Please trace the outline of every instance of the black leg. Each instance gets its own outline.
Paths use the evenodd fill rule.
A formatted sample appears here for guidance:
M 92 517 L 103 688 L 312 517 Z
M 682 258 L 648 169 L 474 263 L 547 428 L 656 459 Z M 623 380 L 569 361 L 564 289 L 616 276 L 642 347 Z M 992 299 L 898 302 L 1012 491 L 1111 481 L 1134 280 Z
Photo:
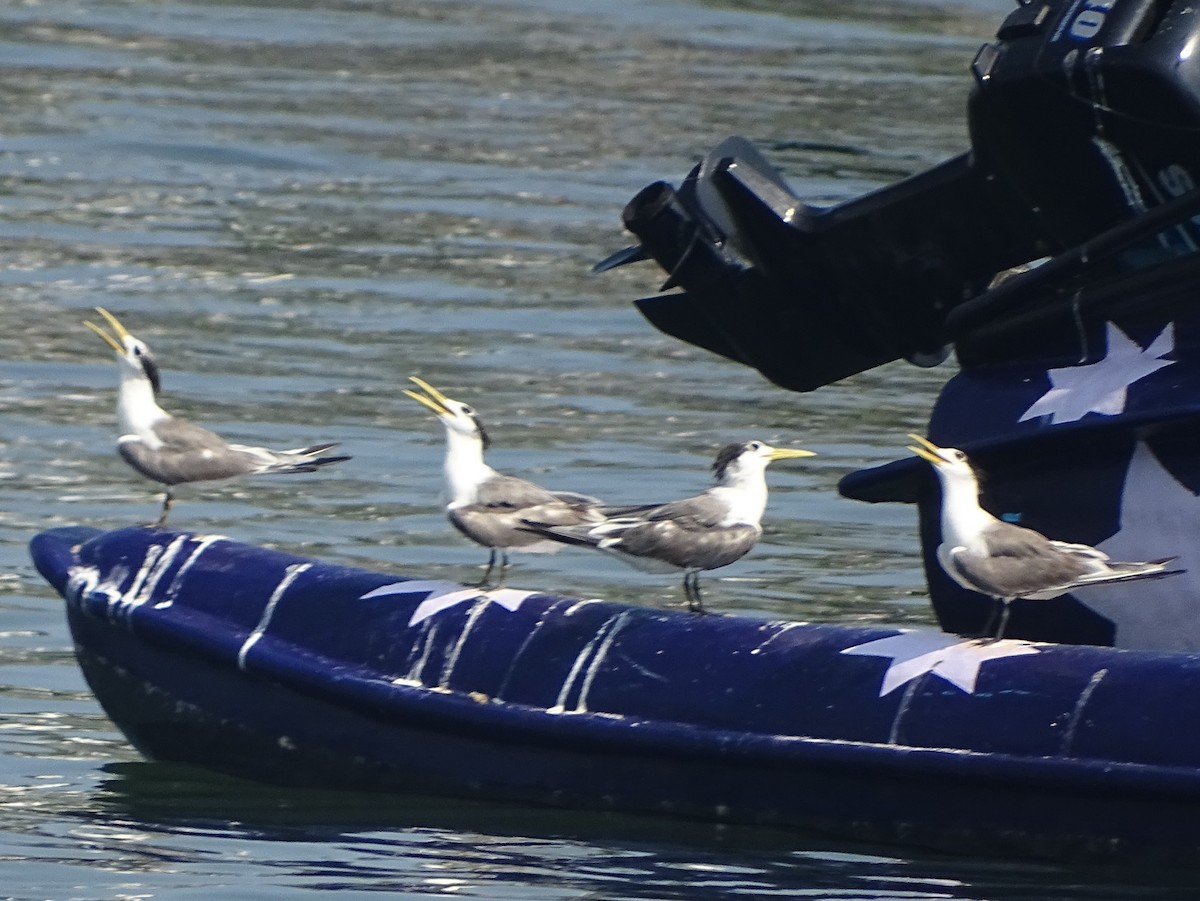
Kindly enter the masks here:
M 507 576 L 511 565 L 507 550 L 501 549 L 501 561 L 500 578 L 494 587 L 498 588 L 503 587 L 506 583 Z
M 491 583 L 490 580 L 496 564 L 497 558 L 497 552 L 496 548 L 491 548 L 490 551 L 488 566 L 482 579 L 475 587 L 480 588 L 489 588 Z
M 684 585 L 685 595 L 687 599 L 689 612 L 701 614 L 708 612 L 704 608 L 699 586 L 699 572 L 687 572 L 684 577 Z
M 1002 607 L 999 624 L 995 636 L 996 640 L 1002 639 L 1007 626 L 1011 608 L 1009 601 L 1001 601 Z
M 156 522 L 147 525 L 150 527 L 157 528 L 162 528 L 166 521 L 170 510 L 173 505 L 174 499 L 172 491 L 168 488 L 164 495 L 164 502 L 159 516 Z
M 994 638 L 993 629 L 997 622 L 998 615 L 1000 614 L 1001 608 L 1005 608 L 1006 604 L 1001 599 L 992 599 L 993 602 L 989 616 L 981 632 L 979 637 L 984 638 Z

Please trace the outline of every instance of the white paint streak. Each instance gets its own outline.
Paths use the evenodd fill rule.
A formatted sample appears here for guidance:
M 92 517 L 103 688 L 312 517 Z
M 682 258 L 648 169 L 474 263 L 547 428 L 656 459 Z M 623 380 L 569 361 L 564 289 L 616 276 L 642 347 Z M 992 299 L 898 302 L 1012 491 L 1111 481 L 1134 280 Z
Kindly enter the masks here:
M 1094 672 L 1087 686 L 1082 690 L 1071 715 L 1061 748 L 1061 755 L 1066 756 L 1071 756 L 1074 742 L 1079 724 L 1082 720 L 1083 712 L 1090 699 L 1102 680 L 1106 677 L 1109 671 L 1106 667 Z
M 118 616 L 126 612 L 125 608 L 139 605 L 137 599 L 144 583 L 157 563 L 164 550 L 161 545 L 150 545 L 146 549 L 142 564 L 125 593 L 110 606 L 110 615 Z
M 424 642 L 421 655 L 415 662 L 405 677 L 420 685 L 425 685 L 422 673 L 429 659 L 437 632 L 438 623 L 434 622 L 424 628 Z
M 620 614 L 613 623 L 603 641 L 598 648 L 588 669 L 581 687 L 576 705 L 576 712 L 587 712 L 587 700 L 593 681 L 609 650 L 616 636 L 628 623 L 631 613 L 627 611 Z
M 247 638 L 238 653 L 238 667 L 245 671 L 247 654 L 265 633 L 275 609 L 286 591 L 300 575 L 312 567 L 312 563 L 290 564 L 286 569 L 283 578 L 274 590 L 265 607 L 259 623 Z
M 573 604 L 564 612 L 564 616 L 572 616 L 580 610 L 588 606 L 604 602 L 600 599 L 587 599 L 585 600 L 580 600 Z
M 560 599 L 552 603 L 549 607 L 545 608 L 537 621 L 513 656 L 499 687 L 496 692 L 497 699 L 502 699 L 506 692 L 517 665 L 552 613 L 556 612 L 564 600 Z
M 93 566 L 73 566 L 68 571 L 68 578 L 65 588 L 66 597 L 78 605 L 82 604 L 84 597 L 97 589 L 100 583 L 100 573 L 98 568 Z
M 753 655 L 759 654 L 769 645 L 779 637 L 790 630 L 805 624 L 797 622 L 787 622 L 759 645 L 748 652 Z
M 902 722 L 919 687 L 925 681 L 928 671 L 922 673 L 909 682 L 897 709 L 889 735 L 888 743 L 894 745 L 899 744 L 899 738 Z
M 640 663 L 622 654 L 621 659 L 634 670 L 647 678 L 665 683 L 671 681 L 669 677 L 652 670 Z
M 156 610 L 171 606 L 177 597 L 187 573 L 203 553 L 212 545 L 218 541 L 226 540 L 225 536 L 217 535 L 206 535 L 199 540 L 188 558 L 180 568 L 164 593 L 164 599 L 155 605 Z
M 614 622 L 627 614 L 623 613 L 608 619 L 596 632 L 592 639 L 581 649 L 571 667 L 557 697 L 554 705 L 547 709 L 549 713 L 562 713 L 566 712 L 565 704 L 580 674 L 590 658 L 597 652 L 599 646 L 607 636 Z M 582 602 L 575 605 L 567 611 L 566 616 L 570 614 L 587 602 Z M 578 712 L 578 705 L 576 709 L 569 712 Z
M 129 568 L 121 563 L 113 568 L 95 585 L 90 594 L 104 594 L 107 604 L 104 615 L 110 616 L 113 605 L 120 601 L 122 596 L 121 585 L 129 574 Z
M 146 549 L 142 562 L 126 590 L 122 593 L 118 587 L 128 572 L 128 568 L 121 566 L 114 567 L 102 583 L 97 583 L 91 590 L 102 590 L 106 593 L 108 602 L 107 615 L 114 622 L 122 618 L 128 619 L 134 610 L 152 599 L 159 583 L 173 564 L 179 552 L 188 540 L 186 536 L 181 535 L 172 540 L 168 545 L 149 545 Z
M 456 665 L 466 641 L 474 625 L 490 605 L 490 599 L 483 597 L 473 605 L 467 619 L 453 648 L 444 662 L 439 682 L 439 687 L 447 688 L 449 680 Z
M 143 590 L 137 598 L 138 603 L 144 603 L 153 597 L 159 583 L 187 540 L 185 536 L 178 536 L 164 551 L 152 573 L 147 577 Z
M 148 552 L 142 568 L 135 577 L 134 582 L 122 599 L 125 615 L 129 615 L 133 608 L 141 606 L 151 600 L 158 585 L 187 540 L 187 536 L 180 535 L 164 548 L 157 546 L 159 553 L 152 554 Z

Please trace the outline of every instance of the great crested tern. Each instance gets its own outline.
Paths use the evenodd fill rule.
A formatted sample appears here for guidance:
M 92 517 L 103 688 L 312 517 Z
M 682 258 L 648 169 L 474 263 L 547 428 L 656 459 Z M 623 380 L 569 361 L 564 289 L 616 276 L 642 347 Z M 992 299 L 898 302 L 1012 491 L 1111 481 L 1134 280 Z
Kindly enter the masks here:
M 120 378 L 117 406 L 119 429 L 117 449 L 126 462 L 143 476 L 166 486 L 163 506 L 155 527 L 163 526 L 173 503 L 175 486 L 187 483 L 224 480 L 247 475 L 307 473 L 329 464 L 351 459 L 345 455 L 325 456 L 338 443 L 325 443 L 297 449 L 280 451 L 259 447 L 228 443 L 218 435 L 186 420 L 170 415 L 159 406 L 160 376 L 157 362 L 146 344 L 128 332 L 115 316 L 103 308 L 95 307 L 112 330 L 112 334 L 89 320 L 83 323 L 102 338 L 116 353 Z
M 425 393 L 405 389 L 404 393 L 432 411 L 443 424 L 447 441 L 444 472 L 448 502 L 446 513 L 453 526 L 466 537 L 490 550 L 487 569 L 478 587 L 503 586 L 510 564 L 508 550 L 536 553 L 554 553 L 562 545 L 520 528 L 526 518 L 562 527 L 597 521 L 601 518 L 596 511 L 602 502 L 595 498 L 570 492 L 550 491 L 528 481 L 499 473 L 484 462 L 484 452 L 490 445 L 490 438 L 477 413 L 471 406 L 450 398 L 417 376 L 410 379 Z M 491 580 L 499 561 L 500 578 L 493 586 Z
M 813 456 L 812 451 L 772 447 L 758 440 L 729 444 L 719 452 L 712 467 L 717 484 L 700 495 L 661 504 L 604 508 L 605 518 L 600 523 L 563 526 L 527 517 L 525 528 L 563 543 L 600 549 L 643 571 L 660 573 L 684 571 L 683 585 L 690 612 L 704 612 L 698 574 L 736 562 L 756 545 L 762 533 L 761 521 L 769 495 L 764 472 L 772 461 Z
M 908 448 L 933 465 L 942 486 L 941 513 L 941 542 L 935 553 L 941 566 L 958 585 L 999 601 L 999 622 L 994 638 L 1003 638 L 1013 600 L 1050 600 L 1080 587 L 1166 577 L 1183 571 L 1166 569 L 1175 556 L 1144 562 L 1112 562 L 1105 553 L 1091 546 L 1049 539 L 1037 531 L 1000 520 L 979 505 L 979 484 L 975 469 L 965 453 L 957 448 L 943 448 L 918 435 L 909 435 L 919 445 Z M 997 616 L 994 612 L 983 632 L 986 636 Z

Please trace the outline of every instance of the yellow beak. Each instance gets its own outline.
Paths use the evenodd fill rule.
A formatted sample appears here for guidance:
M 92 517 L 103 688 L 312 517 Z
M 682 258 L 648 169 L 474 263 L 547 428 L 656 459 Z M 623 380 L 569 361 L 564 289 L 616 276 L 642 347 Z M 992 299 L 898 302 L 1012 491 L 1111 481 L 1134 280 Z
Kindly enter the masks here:
M 84 325 L 100 336 L 118 354 L 124 356 L 126 352 L 122 340 L 130 334 L 115 316 L 102 307 L 94 308 L 106 321 L 115 333 L 115 337 L 101 327 L 90 321 L 84 321 Z
M 405 388 L 403 393 L 430 409 L 437 415 L 445 415 L 450 413 L 447 403 L 450 399 L 428 383 L 416 376 L 410 376 L 410 380 L 423 390 L 426 394 L 421 394 Z
M 774 461 L 786 459 L 801 458 L 816 456 L 816 453 L 811 451 L 802 449 L 780 448 L 772 448 L 768 456 L 769 461 Z
M 939 453 L 942 449 L 937 445 L 922 436 L 915 434 L 910 434 L 908 437 L 917 442 L 919 446 L 908 446 L 907 449 L 934 465 L 941 465 L 946 462 Z

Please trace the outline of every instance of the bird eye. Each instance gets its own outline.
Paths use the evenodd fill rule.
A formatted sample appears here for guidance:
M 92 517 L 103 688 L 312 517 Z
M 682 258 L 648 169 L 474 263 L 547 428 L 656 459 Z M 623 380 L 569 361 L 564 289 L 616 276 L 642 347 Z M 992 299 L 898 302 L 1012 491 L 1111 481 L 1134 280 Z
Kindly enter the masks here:
M 463 414 L 470 416 L 475 416 L 475 411 L 471 406 L 463 404 L 461 409 Z
M 749 449 L 753 451 L 758 451 L 763 447 L 762 443 L 758 441 L 751 441 L 748 445 Z

